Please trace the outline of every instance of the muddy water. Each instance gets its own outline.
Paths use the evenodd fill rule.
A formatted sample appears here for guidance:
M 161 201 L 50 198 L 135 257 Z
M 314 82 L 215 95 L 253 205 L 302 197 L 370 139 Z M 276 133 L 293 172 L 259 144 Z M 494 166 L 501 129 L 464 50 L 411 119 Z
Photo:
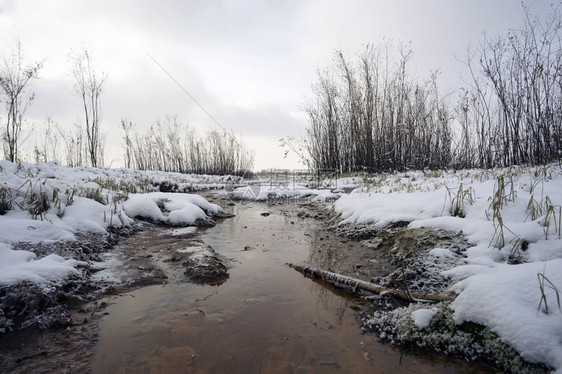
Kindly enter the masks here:
M 113 300 L 101 324 L 100 335 L 92 368 L 94 373 L 176 373 L 280 373 L 337 372 L 341 373 L 428 372 L 482 372 L 481 368 L 459 361 L 421 354 L 407 354 L 400 350 L 379 343 L 373 335 L 362 335 L 353 307 L 355 302 L 308 279 L 286 266 L 286 262 L 305 263 L 313 251 L 318 251 L 314 246 L 317 224 L 313 219 L 303 220 L 281 213 L 280 208 L 255 203 L 231 207 L 236 217 L 222 221 L 215 227 L 201 232 L 199 239 L 230 260 L 230 278 L 221 286 L 199 286 L 182 282 L 182 273 L 171 268 L 165 269 L 170 277 L 168 284 L 142 288 Z

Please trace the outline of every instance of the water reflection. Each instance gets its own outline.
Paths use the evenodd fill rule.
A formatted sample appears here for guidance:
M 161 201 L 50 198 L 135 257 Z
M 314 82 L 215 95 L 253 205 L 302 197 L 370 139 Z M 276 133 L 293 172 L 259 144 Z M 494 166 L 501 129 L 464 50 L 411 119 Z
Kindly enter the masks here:
M 352 308 L 358 302 L 335 289 L 308 279 L 286 266 L 286 262 L 303 263 L 307 260 L 319 267 L 331 269 L 337 265 L 338 256 L 326 246 L 319 253 L 314 238 L 318 231 L 312 220 L 305 225 L 295 225 L 280 214 L 277 208 L 256 204 L 234 207 L 236 216 L 204 232 L 200 239 L 231 260 L 230 279 L 218 288 L 173 282 L 165 286 L 153 286 L 137 290 L 128 297 L 121 297 L 110 307 L 101 327 L 100 337 L 92 372 L 196 372 L 237 373 L 258 372 L 262 373 L 323 372 L 354 373 L 391 372 L 469 372 L 470 366 L 457 365 L 427 357 L 411 355 L 402 356 L 402 351 L 380 344 L 373 335 L 362 335 Z M 266 209 L 272 213 L 266 217 L 261 215 Z

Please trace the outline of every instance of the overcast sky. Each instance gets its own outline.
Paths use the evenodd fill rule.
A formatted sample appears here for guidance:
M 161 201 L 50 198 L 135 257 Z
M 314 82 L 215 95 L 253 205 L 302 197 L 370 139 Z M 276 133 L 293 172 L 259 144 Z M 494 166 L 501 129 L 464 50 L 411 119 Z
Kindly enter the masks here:
M 383 38 L 410 43 L 414 53 L 413 69 L 419 77 L 426 77 L 430 70 L 441 69 L 440 84 L 442 88 L 459 86 L 464 67 L 458 60 L 464 59 L 468 45 L 477 45 L 484 29 L 490 36 L 523 25 L 523 10 L 518 0 L 263 0 L 199 0 L 152 1 L 148 0 L 91 1 L 55 0 L 0 0 L 0 51 L 5 51 L 17 37 L 21 41 L 27 62 L 46 60 L 34 88 L 37 98 L 27 117 L 30 122 L 41 124 L 48 117 L 62 125 L 69 126 L 82 120 L 80 101 L 72 92 L 73 80 L 69 73 L 68 52 L 85 46 L 94 52 L 97 69 L 109 75 L 102 98 L 103 114 L 102 132 L 107 134 L 106 163 L 114 167 L 123 165 L 120 120 L 126 118 L 133 121 L 141 131 L 170 114 L 196 128 L 200 135 L 217 126 L 161 69 L 149 56 L 153 56 L 223 127 L 234 130 L 256 153 L 255 169 L 299 167 L 295 157 L 283 158 L 284 151 L 278 146 L 279 137 L 302 137 L 306 135 L 307 117 L 299 108 L 311 91 L 317 69 L 330 65 L 334 50 L 340 50 L 350 58 L 361 52 L 367 43 L 379 43 Z M 551 0 L 528 2 L 536 14 L 547 14 Z

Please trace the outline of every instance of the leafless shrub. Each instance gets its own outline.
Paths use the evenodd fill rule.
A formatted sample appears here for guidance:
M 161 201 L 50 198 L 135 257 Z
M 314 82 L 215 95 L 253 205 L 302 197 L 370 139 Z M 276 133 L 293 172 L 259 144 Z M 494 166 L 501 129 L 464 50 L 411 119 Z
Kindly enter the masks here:
M 185 173 L 212 174 L 239 174 L 251 169 L 253 165 L 253 157 L 241 142 L 232 133 L 225 131 L 211 130 L 205 138 L 199 138 L 193 129 L 186 124 L 179 123 L 176 117 L 167 116 L 164 124 L 159 122 L 144 134 L 133 131 L 134 125 L 130 122 L 123 120 L 122 125 L 124 131 L 126 163 L 137 170 L 158 170 Z
M 460 154 L 458 160 L 460 165 L 486 167 L 511 165 L 527 163 L 542 164 L 559 159 L 562 152 L 562 61 L 562 24 L 560 8 L 553 8 L 553 12 L 547 17 L 540 19 L 532 14 L 529 8 L 524 5 L 525 23 L 521 29 L 510 30 L 504 35 L 494 38 L 485 35 L 476 52 L 469 52 L 467 60 L 472 77 L 472 86 L 465 94 L 461 103 L 461 121 L 464 129 L 470 127 L 474 144 L 463 143 L 460 149 L 464 150 L 472 148 L 472 152 L 476 157 Z
M 312 169 L 335 169 L 343 172 L 367 170 L 374 171 L 432 167 L 437 168 L 449 164 L 451 157 L 451 141 L 450 124 L 452 116 L 439 92 L 435 73 L 425 82 L 417 82 L 409 75 L 407 67 L 413 56 L 411 49 L 404 46 L 397 49 L 397 58 L 393 57 L 394 50 L 389 43 L 378 47 L 368 45 L 355 62 L 351 61 L 340 52 L 336 52 L 333 70 L 326 70 L 318 73 L 318 81 L 313 88 L 313 97 L 305 104 L 304 109 L 309 116 L 310 124 L 306 146 L 311 159 Z

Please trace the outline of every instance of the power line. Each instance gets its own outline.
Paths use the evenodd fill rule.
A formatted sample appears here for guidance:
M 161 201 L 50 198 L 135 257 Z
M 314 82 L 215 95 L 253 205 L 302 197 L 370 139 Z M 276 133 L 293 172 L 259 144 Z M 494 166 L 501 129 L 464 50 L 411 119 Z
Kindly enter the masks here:
M 228 132 L 211 114 L 209 111 L 207 111 L 205 107 L 196 100 L 194 96 L 189 93 L 186 88 L 183 87 L 179 81 L 175 79 L 173 75 L 166 70 L 148 51 L 144 51 L 161 69 L 163 71 L 167 74 L 169 78 L 173 80 L 179 88 L 191 98 L 194 103 L 195 103 L 210 117 L 223 131 Z
M 152 56 L 149 52 L 145 50 L 145 52 L 155 64 L 160 67 L 160 68 L 182 91 L 190 97 L 192 101 L 198 105 L 212 120 L 215 124 L 219 126 L 224 132 L 224 133 L 229 135 L 240 148 L 242 152 L 246 153 L 247 157 L 254 158 L 236 138 L 233 133 L 231 133 L 224 128 L 218 121 L 202 104 L 198 102 L 194 96 L 190 94 L 187 90 L 169 71 Z

